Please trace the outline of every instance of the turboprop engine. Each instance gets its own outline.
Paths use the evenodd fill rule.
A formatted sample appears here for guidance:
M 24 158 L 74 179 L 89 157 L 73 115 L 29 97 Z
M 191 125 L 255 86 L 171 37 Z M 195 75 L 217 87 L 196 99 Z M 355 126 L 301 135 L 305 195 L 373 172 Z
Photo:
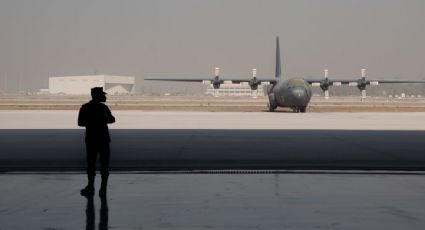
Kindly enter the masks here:
M 261 83 L 260 80 L 259 82 L 256 76 L 257 75 L 257 71 L 254 67 L 254 69 L 252 69 L 252 77 L 249 82 L 250 83 L 248 83 L 251 88 L 251 90 L 256 90 L 258 89 L 258 85 L 262 84 Z
M 215 89 L 219 89 L 221 84 L 222 84 L 222 80 L 220 80 L 219 74 L 220 68 L 216 67 L 215 70 L 215 76 L 213 80 L 212 79 L 212 84 L 214 88 Z

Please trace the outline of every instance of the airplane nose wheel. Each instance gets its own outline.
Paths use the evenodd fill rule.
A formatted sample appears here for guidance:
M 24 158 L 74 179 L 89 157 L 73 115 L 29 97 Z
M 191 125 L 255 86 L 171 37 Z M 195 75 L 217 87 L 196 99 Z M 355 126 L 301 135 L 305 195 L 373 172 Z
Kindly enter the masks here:
M 294 113 L 301 113 L 299 112 L 304 113 L 306 112 L 306 106 L 302 106 L 298 107 L 294 107 L 292 108 Z

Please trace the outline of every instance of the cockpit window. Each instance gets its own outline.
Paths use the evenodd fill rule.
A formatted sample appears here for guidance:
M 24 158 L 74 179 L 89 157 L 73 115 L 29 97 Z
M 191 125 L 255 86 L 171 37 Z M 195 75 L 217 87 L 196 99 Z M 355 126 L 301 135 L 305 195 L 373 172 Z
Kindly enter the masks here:
M 307 85 L 306 84 L 304 80 L 300 79 L 291 79 L 289 83 L 290 87 L 303 86 Z

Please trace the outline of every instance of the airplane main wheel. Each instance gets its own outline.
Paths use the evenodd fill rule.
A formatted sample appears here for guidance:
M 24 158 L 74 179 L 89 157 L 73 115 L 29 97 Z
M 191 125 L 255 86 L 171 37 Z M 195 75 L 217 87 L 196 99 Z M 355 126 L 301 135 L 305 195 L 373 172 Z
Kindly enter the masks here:
M 302 106 L 304 107 L 300 107 L 300 111 L 301 113 L 305 113 L 306 111 L 306 106 Z
M 270 112 L 274 112 L 276 108 L 276 106 L 274 106 L 269 103 L 267 105 L 269 113 Z

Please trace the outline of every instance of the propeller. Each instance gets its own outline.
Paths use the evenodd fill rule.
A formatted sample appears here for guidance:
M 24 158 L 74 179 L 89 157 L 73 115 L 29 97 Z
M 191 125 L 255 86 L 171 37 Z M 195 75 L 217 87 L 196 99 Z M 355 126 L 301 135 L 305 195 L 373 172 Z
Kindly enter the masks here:
M 249 82 L 248 84 L 250 85 L 252 91 L 253 90 L 257 90 L 258 89 L 258 85 L 262 82 L 258 81 L 258 80 L 256 76 L 257 74 L 257 69 L 253 68 L 255 69 L 252 69 L 252 77 Z
M 361 69 L 361 78 L 359 79 L 355 82 L 349 82 L 349 86 L 357 86 L 357 87 L 361 92 L 362 96 L 362 99 L 366 98 L 366 87 L 368 83 L 368 81 L 366 79 L 366 69 Z M 373 85 L 378 85 L 378 82 L 373 82 Z M 371 84 L 370 82 L 369 84 Z
M 357 84 L 357 88 L 361 91 L 362 95 L 362 99 L 366 98 L 366 87 L 367 83 L 366 78 L 366 69 L 361 69 L 361 77 L 362 78 L 358 79 Z
M 328 69 L 325 69 L 324 72 L 324 80 L 320 81 L 320 88 L 324 91 L 325 95 L 325 99 L 328 99 L 329 97 L 329 87 L 331 84 L 328 78 Z
M 212 82 L 214 89 L 219 89 L 222 82 L 220 79 L 219 75 L 220 69 L 221 68 L 216 67 L 215 70 L 215 76 L 213 80 L 212 81 Z

